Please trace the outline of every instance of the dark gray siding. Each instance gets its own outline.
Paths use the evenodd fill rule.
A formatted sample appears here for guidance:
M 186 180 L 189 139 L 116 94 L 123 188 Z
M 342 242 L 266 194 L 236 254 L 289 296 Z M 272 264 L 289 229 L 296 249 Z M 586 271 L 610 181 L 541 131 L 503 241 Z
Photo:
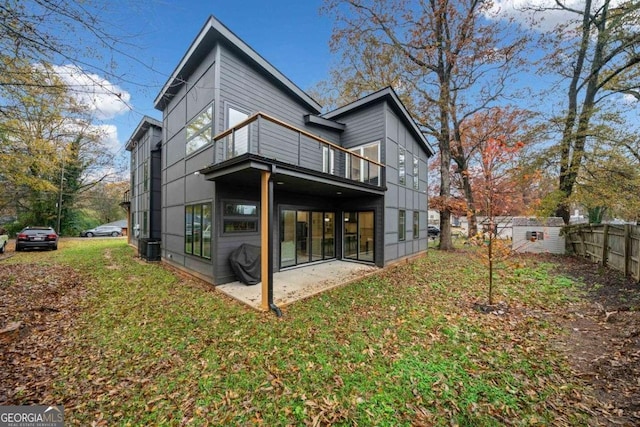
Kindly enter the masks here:
M 340 117 L 339 121 L 347 125 L 341 139 L 341 145 L 345 148 L 351 148 L 376 141 L 380 141 L 381 147 L 381 163 L 385 163 L 384 137 L 385 133 L 385 111 L 384 104 L 380 103 L 354 113 Z
M 212 49 L 192 75 L 187 77 L 186 82 L 168 104 L 164 112 L 164 136 L 162 150 L 162 207 L 162 235 L 163 257 L 170 262 L 191 270 L 213 281 L 213 261 L 184 254 L 185 205 L 193 203 L 213 203 L 215 185 L 194 173 L 213 162 L 213 147 L 210 143 L 186 157 L 186 124 L 204 109 L 213 103 L 216 91 L 215 85 L 216 69 L 215 55 L 217 50 Z M 214 104 L 214 117 L 217 112 Z
M 272 81 L 268 79 L 241 60 L 239 56 L 225 46 L 221 46 L 220 55 L 221 66 L 220 77 L 220 92 L 222 105 L 226 102 L 248 111 L 250 114 L 260 111 L 267 113 L 279 119 L 298 127 L 304 127 L 304 121 L 303 116 L 308 113 L 305 107 L 297 102 Z M 226 113 L 218 115 L 220 129 L 226 129 Z
M 411 134 L 400 119 L 386 103 L 386 111 L 386 175 L 387 192 L 385 196 L 385 263 L 389 262 L 427 249 L 427 184 L 426 180 L 427 172 L 427 155 L 419 143 Z M 398 146 L 405 149 L 405 163 L 406 185 L 399 184 L 398 158 Z M 400 210 L 404 210 L 406 214 L 406 236 L 405 241 L 399 241 L 398 219 Z M 419 165 L 419 188 L 414 190 L 413 171 L 413 158 L 418 157 Z M 413 234 L 413 211 L 419 212 L 419 234 L 416 238 Z
M 310 112 L 275 83 L 256 71 L 241 60 L 239 56 L 229 49 L 222 47 L 220 53 L 221 58 L 220 85 L 220 96 L 222 108 L 217 117 L 217 123 L 221 131 L 228 128 L 227 110 L 229 106 L 244 112 L 250 115 L 257 112 L 262 112 L 334 143 L 339 144 L 340 136 L 338 132 L 319 128 L 315 126 L 306 126 L 303 116 Z M 296 132 L 267 121 L 263 120 L 253 124 L 250 129 L 251 152 L 292 164 L 322 170 L 322 150 L 317 142 Z M 222 161 L 221 149 L 217 148 L 215 161 Z
M 215 280 L 215 284 L 221 284 L 231 282 L 236 280 L 233 272 L 229 264 L 228 259 L 232 251 L 242 244 L 245 243 L 257 246 L 261 246 L 260 226 L 258 222 L 258 231 L 254 233 L 242 233 L 224 234 L 222 225 L 223 219 L 222 211 L 223 207 L 223 201 L 231 201 L 257 203 L 260 212 L 261 207 L 260 200 L 259 187 L 251 188 L 247 187 L 218 185 L 216 193 L 216 202 L 214 206 L 214 222 L 217 232 L 212 237 L 217 255 L 214 262 Z

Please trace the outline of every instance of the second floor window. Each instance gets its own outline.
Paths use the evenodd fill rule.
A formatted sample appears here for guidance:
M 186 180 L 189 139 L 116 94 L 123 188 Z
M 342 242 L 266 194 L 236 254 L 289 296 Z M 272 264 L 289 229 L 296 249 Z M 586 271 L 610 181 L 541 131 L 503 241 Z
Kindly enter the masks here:
M 368 160 L 374 161 L 380 163 L 380 146 L 379 142 L 372 143 L 357 147 L 350 150 L 353 153 L 357 154 L 362 157 L 358 157 L 351 155 L 347 155 L 346 160 L 346 177 L 358 181 L 375 185 L 380 185 L 380 166 L 374 163 L 369 162 Z
M 248 146 L 249 138 L 249 125 L 247 125 L 235 130 L 232 134 L 227 137 L 226 156 L 227 159 L 243 154 L 248 152 L 249 148 Z M 227 120 L 228 128 L 231 128 L 247 119 L 249 115 L 248 114 L 233 107 L 228 107 L 227 112 Z
M 149 189 L 149 163 L 146 159 L 143 165 L 143 191 L 148 191 Z
M 398 181 L 400 185 L 406 185 L 406 152 L 404 148 L 398 147 L 398 165 L 399 181 Z
M 335 154 L 335 150 L 328 146 L 322 146 L 323 154 L 323 173 L 335 174 L 334 162 Z
M 419 161 L 417 157 L 418 156 L 414 156 L 413 161 L 413 187 L 415 190 L 419 190 Z
M 186 127 L 186 154 L 189 155 L 212 141 L 212 136 L 213 103 L 211 104 L 191 121 Z

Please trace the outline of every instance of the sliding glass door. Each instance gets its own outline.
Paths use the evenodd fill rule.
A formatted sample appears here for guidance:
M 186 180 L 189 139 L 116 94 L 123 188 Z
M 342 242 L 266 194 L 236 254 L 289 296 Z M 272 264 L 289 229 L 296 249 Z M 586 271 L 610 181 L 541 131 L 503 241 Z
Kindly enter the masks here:
M 344 258 L 352 259 L 370 262 L 374 262 L 375 236 L 375 232 L 374 211 L 363 211 L 361 212 L 345 212 L 344 217 Z
M 280 268 L 288 267 L 335 257 L 335 214 L 330 212 L 299 210 L 282 210 L 280 216 Z

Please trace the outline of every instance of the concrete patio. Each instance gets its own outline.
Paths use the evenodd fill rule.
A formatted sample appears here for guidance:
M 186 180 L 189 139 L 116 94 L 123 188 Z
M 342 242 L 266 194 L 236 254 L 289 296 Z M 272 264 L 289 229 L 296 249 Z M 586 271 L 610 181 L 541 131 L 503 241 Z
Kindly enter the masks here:
M 351 282 L 380 270 L 377 266 L 335 260 L 333 261 L 318 263 L 289 269 L 274 274 L 273 299 L 275 304 L 282 307 L 325 291 Z M 261 303 L 261 284 L 247 286 L 239 281 L 217 286 L 216 289 L 231 297 L 256 309 L 260 309 Z

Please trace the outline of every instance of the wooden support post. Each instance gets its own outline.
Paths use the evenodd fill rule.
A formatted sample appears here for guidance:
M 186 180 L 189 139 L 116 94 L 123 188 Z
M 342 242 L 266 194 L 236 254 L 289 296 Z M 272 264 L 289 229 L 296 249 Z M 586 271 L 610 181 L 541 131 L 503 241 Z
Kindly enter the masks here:
M 271 249 L 269 246 L 269 224 L 268 220 L 269 210 L 269 194 L 268 190 L 269 180 L 271 174 L 267 171 L 261 171 L 261 207 L 260 211 L 261 225 L 261 309 L 265 311 L 269 311 L 268 291 L 269 293 L 269 252 Z
M 603 228 L 602 253 L 601 251 L 602 261 L 602 266 L 607 266 L 608 250 L 608 243 L 609 225 L 605 224 Z
M 627 224 L 624 227 L 624 241 L 623 245 L 624 273 L 625 277 L 629 275 L 630 270 L 631 258 L 631 243 L 630 234 L 631 226 Z

